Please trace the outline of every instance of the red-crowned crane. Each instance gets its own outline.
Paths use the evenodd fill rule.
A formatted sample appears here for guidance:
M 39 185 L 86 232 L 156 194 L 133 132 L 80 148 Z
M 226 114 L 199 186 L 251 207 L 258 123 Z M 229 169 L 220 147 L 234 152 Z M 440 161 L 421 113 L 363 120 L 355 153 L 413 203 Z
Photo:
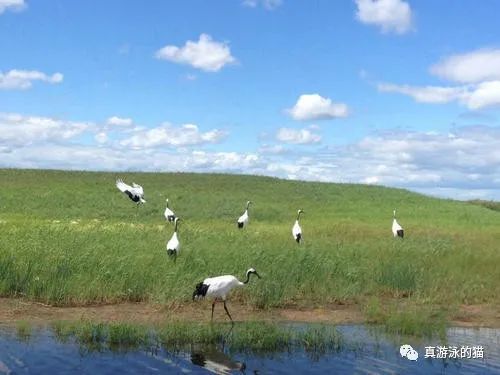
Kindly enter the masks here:
M 243 282 L 239 281 L 234 275 L 226 275 L 215 277 L 206 278 L 201 282 L 197 284 L 192 296 L 193 300 L 208 297 L 213 297 L 211 321 L 213 321 L 213 316 L 215 305 L 218 299 L 224 303 L 224 308 L 232 323 L 233 321 L 226 305 L 226 298 L 233 288 L 246 285 L 250 279 L 250 275 L 255 274 L 258 278 L 262 278 L 260 276 L 254 268 L 249 268 L 246 273 L 246 280 Z
M 125 183 L 120 179 L 117 179 L 116 183 L 116 187 L 122 192 L 126 194 L 132 201 L 138 204 L 143 203 L 145 203 L 143 187 L 133 182 L 131 186 Z
M 173 235 L 167 243 L 166 250 L 167 248 L 167 255 L 171 256 L 175 256 L 174 257 L 175 260 L 178 254 L 179 254 L 180 248 L 180 240 L 179 242 L 177 231 L 178 233 L 178 224 L 180 220 L 180 218 L 176 217 L 175 220 L 175 227 Z
M 166 202 L 166 208 L 164 212 L 165 219 L 169 222 L 174 222 L 176 217 L 174 213 L 169 207 L 169 200 L 167 197 Z
M 396 237 L 404 238 L 404 231 L 400 224 L 397 222 L 396 217 L 396 211 L 394 208 L 393 215 L 393 221 L 392 228 L 393 236 Z
M 299 208 L 297 215 L 297 217 L 292 229 L 292 235 L 296 242 L 300 244 L 302 240 L 302 230 L 299 224 L 300 215 L 303 213 L 305 213 L 300 209 Z
M 248 224 L 249 218 L 248 211 L 249 207 L 252 202 L 250 201 L 248 201 L 246 205 L 246 208 L 244 213 L 238 218 L 237 223 L 239 229 L 243 228 Z

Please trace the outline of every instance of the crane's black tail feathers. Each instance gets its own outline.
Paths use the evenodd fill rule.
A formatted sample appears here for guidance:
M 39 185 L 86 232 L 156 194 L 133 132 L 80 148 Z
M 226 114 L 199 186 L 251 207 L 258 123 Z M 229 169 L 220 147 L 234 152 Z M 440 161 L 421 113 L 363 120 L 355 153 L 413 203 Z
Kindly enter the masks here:
M 296 235 L 296 242 L 299 243 L 301 242 L 301 234 L 300 233 Z
M 403 238 L 404 238 L 404 230 L 400 229 L 402 230 L 397 230 L 397 236 Z
M 192 296 L 193 302 L 198 296 L 198 298 L 202 298 L 205 297 L 209 287 L 210 286 L 202 283 L 204 282 L 199 282 L 195 287 L 195 289 Z
M 244 224 L 243 222 L 237 222 L 238 228 L 241 228 L 239 229 L 243 228 Z

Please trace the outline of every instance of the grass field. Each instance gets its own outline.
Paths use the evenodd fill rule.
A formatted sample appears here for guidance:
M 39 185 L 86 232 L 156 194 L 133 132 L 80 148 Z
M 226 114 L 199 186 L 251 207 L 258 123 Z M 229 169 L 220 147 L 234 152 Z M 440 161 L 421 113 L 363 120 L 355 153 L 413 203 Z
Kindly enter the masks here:
M 0 170 L 0 296 L 19 297 L 55 305 L 80 305 L 129 301 L 148 301 L 156 303 L 190 303 L 194 285 L 208 276 L 233 274 L 242 279 L 247 268 L 255 267 L 263 278 L 235 292 L 230 299 L 257 308 L 293 306 L 327 306 L 333 303 L 355 303 L 366 306 L 367 315 L 377 317 L 394 300 L 415 306 L 438 306 L 446 310 L 461 304 L 498 304 L 500 292 L 500 213 L 483 205 L 431 198 L 404 190 L 362 185 L 299 182 L 252 176 L 163 173 L 106 173 L 18 170 Z M 167 196 L 176 214 L 184 220 L 178 225 L 182 250 L 175 263 L 166 256 L 165 245 L 174 228 L 166 223 L 163 214 Z M 118 176 L 128 183 L 134 181 L 144 186 L 147 203 L 139 208 L 113 186 Z M 305 242 L 299 246 L 293 241 L 291 230 L 298 207 L 305 211 L 301 222 Z M 248 229 L 238 230 L 235 222 L 248 199 L 253 201 Z M 393 239 L 391 230 L 393 208 L 398 209 L 398 220 L 405 229 L 405 240 Z

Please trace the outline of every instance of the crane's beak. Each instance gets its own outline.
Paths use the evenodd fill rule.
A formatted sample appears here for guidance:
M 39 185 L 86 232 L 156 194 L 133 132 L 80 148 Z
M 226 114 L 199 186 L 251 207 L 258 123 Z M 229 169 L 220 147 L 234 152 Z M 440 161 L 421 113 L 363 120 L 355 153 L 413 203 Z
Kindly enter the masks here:
M 261 277 L 256 271 L 255 274 L 260 280 L 261 278 Z

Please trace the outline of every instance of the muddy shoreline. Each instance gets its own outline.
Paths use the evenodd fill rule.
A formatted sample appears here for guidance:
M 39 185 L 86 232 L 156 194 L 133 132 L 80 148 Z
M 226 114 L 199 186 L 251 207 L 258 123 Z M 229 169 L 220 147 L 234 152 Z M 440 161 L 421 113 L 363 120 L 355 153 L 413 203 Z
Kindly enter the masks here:
M 20 299 L 0 298 L 0 324 L 9 326 L 21 321 L 28 322 L 34 325 L 45 325 L 53 321 L 64 320 L 74 321 L 83 320 L 102 322 L 124 322 L 142 324 L 159 324 L 171 321 L 178 321 L 209 322 L 211 305 L 208 301 L 182 305 L 173 304 L 169 305 L 163 305 L 148 303 L 127 303 L 74 307 L 54 307 L 31 301 Z M 355 304 L 345 305 L 335 305 L 319 308 L 275 308 L 263 310 L 253 309 L 245 305 L 231 302 L 228 306 L 235 321 L 285 321 L 315 323 L 348 324 L 361 324 L 367 322 L 360 306 Z M 500 306 L 486 305 L 463 305 L 449 322 L 451 326 L 470 327 L 483 327 L 500 328 Z M 213 321 L 222 322 L 228 320 L 221 304 L 217 304 Z

